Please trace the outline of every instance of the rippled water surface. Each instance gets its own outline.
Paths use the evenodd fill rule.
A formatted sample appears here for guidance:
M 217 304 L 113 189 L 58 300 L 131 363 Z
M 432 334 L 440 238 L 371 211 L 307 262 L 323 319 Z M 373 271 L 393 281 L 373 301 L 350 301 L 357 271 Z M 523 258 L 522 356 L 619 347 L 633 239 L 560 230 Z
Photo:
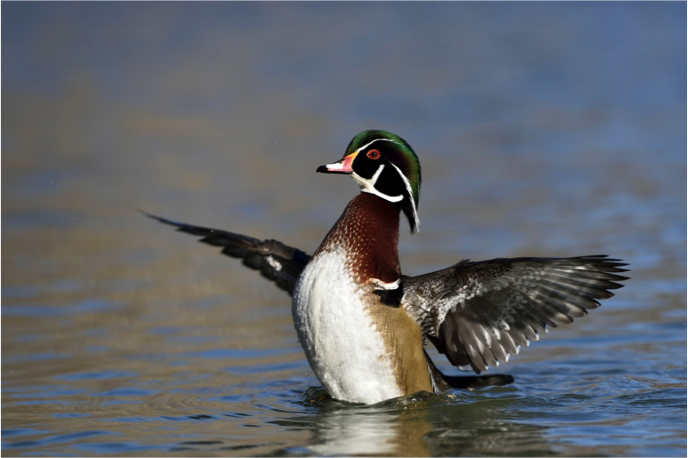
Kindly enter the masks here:
M 686 456 L 686 3 L 466 3 L 2 3 L 2 268 L 2 455 L 581 455 Z M 327 398 L 309 368 L 292 328 L 289 297 L 234 260 L 142 216 L 137 208 L 180 220 L 283 241 L 312 253 L 358 187 L 349 178 L 314 174 L 317 166 L 340 158 L 351 136 L 366 128 L 383 128 L 402 135 L 415 147 L 423 166 L 420 234 L 411 238 L 403 226 L 400 251 L 404 273 L 417 274 L 448 266 L 458 260 L 516 256 L 566 256 L 607 253 L 631 263 L 630 281 L 599 309 L 570 326 L 557 329 L 498 369 L 515 377 L 514 385 L 442 395 L 420 394 L 371 406 L 348 405 Z M 433 351 L 432 355 L 445 372 L 458 372 Z

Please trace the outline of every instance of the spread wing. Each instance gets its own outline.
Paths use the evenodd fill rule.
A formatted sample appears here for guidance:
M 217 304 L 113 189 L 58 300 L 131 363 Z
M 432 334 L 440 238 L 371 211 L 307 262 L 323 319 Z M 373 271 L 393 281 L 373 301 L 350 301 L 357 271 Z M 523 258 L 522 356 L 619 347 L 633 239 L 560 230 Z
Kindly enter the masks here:
M 264 277 L 276 283 L 278 287 L 286 291 L 291 295 L 298 277 L 310 259 L 309 255 L 298 249 L 286 245 L 276 240 L 266 240 L 262 241 L 251 237 L 222 230 L 207 228 L 174 221 L 143 212 L 148 216 L 162 223 L 174 226 L 179 231 L 202 237 L 200 241 L 211 245 L 223 247 L 221 252 L 226 255 L 243 260 L 243 264 L 252 269 L 259 270 Z
M 424 335 L 457 367 L 469 367 L 478 373 L 507 360 L 532 341 L 539 339 L 540 333 L 547 332 L 547 328 L 569 323 L 587 314 L 587 310 L 599 307 L 597 300 L 612 297 L 610 290 L 622 287 L 618 282 L 629 278 L 616 274 L 627 270 L 620 267 L 628 265 L 619 260 L 607 258 L 604 254 L 569 258 L 528 258 L 496 259 L 478 262 L 462 261 L 446 269 L 415 277 L 403 277 L 401 304 L 422 327 Z

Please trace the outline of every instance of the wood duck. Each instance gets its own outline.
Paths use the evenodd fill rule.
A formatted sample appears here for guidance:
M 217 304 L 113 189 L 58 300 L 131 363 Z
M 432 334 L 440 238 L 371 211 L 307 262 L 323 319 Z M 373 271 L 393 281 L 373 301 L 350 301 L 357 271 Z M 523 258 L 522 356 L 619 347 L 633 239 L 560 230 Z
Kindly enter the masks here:
M 507 360 L 551 328 L 569 323 L 601 305 L 596 301 L 614 296 L 609 290 L 623 287 L 618 282 L 629 278 L 618 275 L 627 264 L 603 255 L 562 258 L 504 258 L 475 262 L 464 260 L 442 270 L 413 277 L 402 275 L 397 250 L 401 211 L 406 216 L 413 234 L 419 227 L 418 208 L 421 179 L 421 166 L 411 146 L 401 137 L 382 130 L 367 130 L 353 137 L 340 161 L 318 167 L 317 173 L 349 174 L 361 188 L 312 256 L 275 240 L 263 240 L 230 232 L 191 225 L 149 215 L 160 222 L 176 226 L 179 231 L 203 237 L 200 241 L 223 248 L 221 253 L 241 259 L 246 266 L 256 270 L 292 295 L 292 315 L 298 337 L 314 374 L 334 400 L 369 404 L 422 391 L 439 392 L 447 389 L 509 384 L 514 379 L 508 375 L 455 377 L 443 374 L 433 363 L 423 346 L 430 342 L 454 365 L 478 374 Z

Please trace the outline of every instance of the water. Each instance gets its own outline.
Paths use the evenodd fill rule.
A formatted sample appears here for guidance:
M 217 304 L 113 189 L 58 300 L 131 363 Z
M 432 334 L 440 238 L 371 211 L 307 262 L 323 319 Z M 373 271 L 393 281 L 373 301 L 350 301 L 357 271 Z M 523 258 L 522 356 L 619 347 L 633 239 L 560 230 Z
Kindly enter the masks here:
M 2 447 L 3 455 L 589 455 L 686 456 L 686 5 L 678 3 L 198 4 L 3 3 Z M 339 159 L 352 135 L 366 128 L 384 128 L 404 136 L 420 155 L 424 180 L 420 203 L 421 233 L 411 238 L 402 227 L 400 254 L 405 274 L 418 274 L 450 265 L 462 258 L 483 259 L 502 256 L 561 256 L 607 253 L 631 262 L 630 281 L 599 309 L 568 327 L 557 329 L 498 369 L 516 378 L 511 386 L 436 395 L 421 394 L 372 406 L 348 405 L 327 399 L 308 367 L 292 328 L 288 297 L 254 273 L 208 247 L 141 216 L 137 208 L 184 221 L 277 239 L 312 252 L 357 189 L 349 178 L 314 174 L 316 166 Z M 445 372 L 457 373 L 434 351 L 433 358 Z

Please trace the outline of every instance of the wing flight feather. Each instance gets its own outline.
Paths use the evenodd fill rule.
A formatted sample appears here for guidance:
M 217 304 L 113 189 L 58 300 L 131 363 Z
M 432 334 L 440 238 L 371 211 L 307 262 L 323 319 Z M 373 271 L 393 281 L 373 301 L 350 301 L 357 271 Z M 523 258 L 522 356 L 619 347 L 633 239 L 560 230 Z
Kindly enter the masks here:
M 202 237 L 199 241 L 210 245 L 222 247 L 222 253 L 231 257 L 242 259 L 243 264 L 252 269 L 259 270 L 264 277 L 272 281 L 279 287 L 291 295 L 298 277 L 310 259 L 309 255 L 298 249 L 286 245 L 276 240 L 261 240 L 248 236 L 217 229 L 213 229 L 174 221 L 143 212 L 147 216 L 162 223 L 174 226 L 178 231 Z
M 457 367 L 469 367 L 478 373 L 505 362 L 521 348 L 536 340 L 550 328 L 570 323 L 587 314 L 588 310 L 600 307 L 598 300 L 612 297 L 610 290 L 623 287 L 619 282 L 628 278 L 617 274 L 626 271 L 624 262 L 601 255 L 593 255 L 569 258 L 530 258 L 496 259 L 478 262 L 462 261 L 446 269 L 414 277 L 402 277 L 403 293 L 400 303 L 420 325 L 426 338 Z

